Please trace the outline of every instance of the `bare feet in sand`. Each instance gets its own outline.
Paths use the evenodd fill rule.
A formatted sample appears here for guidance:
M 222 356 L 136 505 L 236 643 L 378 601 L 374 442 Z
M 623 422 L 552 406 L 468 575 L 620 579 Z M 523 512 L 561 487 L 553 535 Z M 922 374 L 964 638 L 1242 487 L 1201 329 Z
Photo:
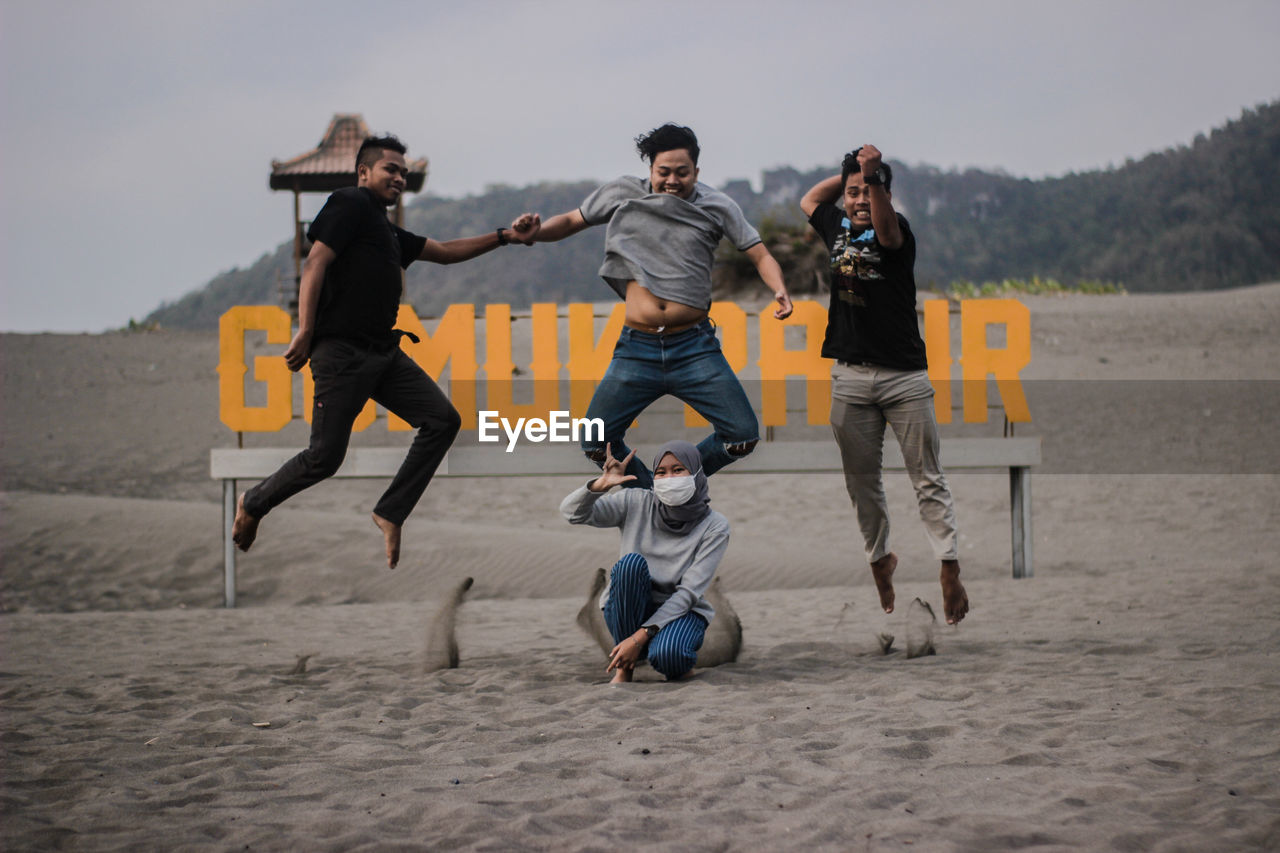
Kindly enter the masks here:
M 389 569 L 395 569 L 398 563 L 400 552 L 401 527 L 378 515 L 373 512 L 372 519 L 375 524 L 383 533 L 385 540 L 387 560 Z
M 895 594 L 892 583 L 892 577 L 898 563 L 896 555 L 891 552 L 870 564 L 882 607 L 885 613 L 892 613 L 894 609 Z
M 610 683 L 611 684 L 631 683 L 633 679 L 633 671 L 629 669 L 619 668 L 615 671 Z
M 255 539 L 259 522 L 259 518 L 250 515 L 244 508 L 244 493 L 240 493 L 237 503 L 235 517 L 233 522 L 232 537 L 234 544 L 241 550 L 247 552 Z
M 957 624 L 964 618 L 968 611 L 969 605 L 967 594 L 959 578 L 960 570 L 958 561 L 952 560 L 943 560 L 940 577 L 943 595 L 943 606 L 946 623 L 952 625 Z

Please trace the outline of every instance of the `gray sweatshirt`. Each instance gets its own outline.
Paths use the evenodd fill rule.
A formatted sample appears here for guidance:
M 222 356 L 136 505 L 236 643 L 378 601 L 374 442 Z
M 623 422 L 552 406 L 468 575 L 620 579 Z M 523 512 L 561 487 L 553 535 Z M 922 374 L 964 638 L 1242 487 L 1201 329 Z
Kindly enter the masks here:
M 651 490 L 638 488 L 621 489 L 611 493 L 593 493 L 584 485 L 564 498 L 560 510 L 569 523 L 621 528 L 622 540 L 620 554 L 639 553 L 647 560 L 652 582 L 652 600 L 660 605 L 655 614 L 643 623 L 660 628 L 689 612 L 694 612 L 710 622 L 715 612 L 704 596 L 728 547 L 730 528 L 724 516 L 712 510 L 687 533 L 675 535 L 656 524 L 655 498 Z M 607 577 L 601 605 L 606 601 L 609 590 Z
M 624 300 L 626 283 L 633 279 L 656 296 L 706 311 L 711 303 L 711 272 L 716 246 L 725 236 L 742 252 L 762 241 L 757 231 L 746 219 L 737 203 L 724 193 L 698 182 L 690 199 L 652 192 L 647 179 L 623 176 L 598 188 L 580 205 L 579 212 L 590 226 L 606 223 L 605 258 L 599 273 Z

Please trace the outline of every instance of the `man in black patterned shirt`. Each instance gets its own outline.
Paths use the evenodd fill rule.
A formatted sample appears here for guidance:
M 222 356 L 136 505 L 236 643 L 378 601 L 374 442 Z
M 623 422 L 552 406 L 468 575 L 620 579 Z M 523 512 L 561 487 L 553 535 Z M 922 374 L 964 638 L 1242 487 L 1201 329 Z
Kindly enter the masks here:
M 923 340 L 918 330 L 914 273 L 915 239 L 906 220 L 893 209 L 890 188 L 892 173 L 878 149 L 866 144 L 844 157 L 841 174 L 819 182 L 801 198 L 802 209 L 831 252 L 831 299 L 822 355 L 836 360 L 832 370 L 832 426 L 841 454 L 847 490 L 853 503 L 882 606 L 887 614 L 894 610 L 893 574 L 899 559 L 888 547 L 889 519 L 882 482 L 881 455 L 886 422 L 893 428 L 916 493 L 920 514 L 941 567 L 944 613 L 948 625 L 960 622 L 968 611 L 968 597 L 959 577 L 956 522 L 953 499 L 938 457 L 940 446 Z

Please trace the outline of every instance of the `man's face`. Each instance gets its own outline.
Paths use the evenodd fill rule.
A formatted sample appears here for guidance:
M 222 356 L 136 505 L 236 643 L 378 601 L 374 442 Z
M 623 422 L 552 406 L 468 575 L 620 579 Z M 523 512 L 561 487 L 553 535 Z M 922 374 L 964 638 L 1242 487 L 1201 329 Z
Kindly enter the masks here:
M 868 189 L 864 179 L 860 172 L 856 171 L 849 175 L 845 185 L 843 197 L 844 208 L 852 225 L 867 228 L 872 227 Z M 891 198 L 891 193 L 886 190 L 886 195 Z
M 652 160 L 650 179 L 652 191 L 656 193 L 669 193 L 685 199 L 691 196 L 694 190 L 699 172 L 687 149 L 674 149 L 658 153 Z
M 408 171 L 404 155 L 394 151 L 381 149 L 379 159 L 372 167 L 362 165 L 358 167 L 358 186 L 369 188 L 384 205 L 390 206 L 398 200 L 405 189 Z

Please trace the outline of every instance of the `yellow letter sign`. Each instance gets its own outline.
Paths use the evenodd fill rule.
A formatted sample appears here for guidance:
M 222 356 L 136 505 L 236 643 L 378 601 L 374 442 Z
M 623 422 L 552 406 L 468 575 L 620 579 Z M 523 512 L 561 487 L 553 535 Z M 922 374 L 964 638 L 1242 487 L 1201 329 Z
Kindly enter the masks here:
M 292 385 L 290 373 L 282 356 L 257 356 L 254 360 L 254 380 L 268 385 L 266 406 L 252 407 L 246 404 L 244 378 L 247 371 L 244 348 L 245 334 L 248 330 L 266 330 L 268 344 L 288 344 L 291 339 L 291 319 L 289 314 L 276 306 L 235 306 L 220 317 L 220 361 L 217 369 L 220 380 L 220 418 L 233 431 L 277 431 L 284 428 L 292 418 Z

